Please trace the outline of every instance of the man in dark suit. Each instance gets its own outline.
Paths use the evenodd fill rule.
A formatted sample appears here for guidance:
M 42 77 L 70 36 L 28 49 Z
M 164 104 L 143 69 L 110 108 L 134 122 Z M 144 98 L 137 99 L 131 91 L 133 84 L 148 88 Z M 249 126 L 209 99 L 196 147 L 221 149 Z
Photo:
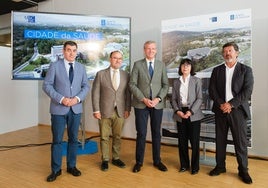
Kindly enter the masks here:
M 210 172 L 210 176 L 216 176 L 227 171 L 225 162 L 226 158 L 227 137 L 229 128 L 230 128 L 232 134 L 236 156 L 238 164 L 238 174 L 242 181 L 248 184 L 252 184 L 252 180 L 248 172 L 248 162 L 247 139 L 247 120 L 250 116 L 249 102 L 253 89 L 253 85 L 254 81 L 253 77 L 252 68 L 238 62 L 237 59 L 239 53 L 239 49 L 237 44 L 233 42 L 229 42 L 224 45 L 222 51 L 225 62 L 224 64 L 220 65 L 213 70 L 210 80 L 209 92 L 210 96 L 214 103 L 212 110 L 215 114 L 216 134 L 216 167 Z
M 136 163 L 133 169 L 133 172 L 139 172 L 143 164 L 144 158 L 145 146 L 147 130 L 147 123 L 150 115 L 151 133 L 152 137 L 153 155 L 153 165 L 157 168 L 162 171 L 167 171 L 167 167 L 161 162 L 160 154 L 161 134 L 161 127 L 164 104 L 163 100 L 167 94 L 169 86 L 166 70 L 165 64 L 155 58 L 157 52 L 156 43 L 153 41 L 147 41 L 144 45 L 144 50 L 145 58 L 135 62 L 132 71 L 129 84 L 133 97 L 132 104 L 135 109 L 135 121 L 137 134 L 136 143 Z
M 124 118 L 128 118 L 131 110 L 131 97 L 128 87 L 129 75 L 126 71 L 120 70 L 123 60 L 123 55 L 121 51 L 113 51 L 110 55 L 110 67 L 106 69 L 99 71 L 96 76 L 93 83 L 92 90 L 92 96 L 93 114 L 94 118 L 98 119 L 99 126 L 100 132 L 100 143 L 102 156 L 101 171 L 108 171 L 109 151 L 109 138 L 112 131 L 112 136 L 113 140 L 112 145 L 112 164 L 121 168 L 125 168 L 125 163 L 121 161 L 119 156 L 121 147 L 121 134 L 123 127 L 124 122 Z
M 52 173 L 47 177 L 47 181 L 50 182 L 56 180 L 57 176 L 61 175 L 62 155 L 62 143 L 65 127 L 67 123 L 68 142 L 67 151 L 67 172 L 75 176 L 80 176 L 81 172 L 76 167 L 76 163 L 78 144 L 78 133 L 81 117 L 82 109 L 82 102 L 86 97 L 89 90 L 88 80 L 85 68 L 83 65 L 75 61 L 77 54 L 77 44 L 71 40 L 64 43 L 63 50 L 64 59 L 58 61 L 50 64 L 50 66 L 43 83 L 43 91 L 51 98 L 50 102 L 51 124 L 52 135 L 53 139 L 51 147 L 51 165 Z

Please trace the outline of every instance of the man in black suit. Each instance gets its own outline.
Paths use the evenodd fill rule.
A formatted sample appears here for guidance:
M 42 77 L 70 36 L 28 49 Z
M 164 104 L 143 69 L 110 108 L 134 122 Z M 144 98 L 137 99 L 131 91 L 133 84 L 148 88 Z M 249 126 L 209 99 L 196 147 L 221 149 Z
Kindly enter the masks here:
M 233 42 L 225 43 L 222 49 L 222 52 L 225 63 L 218 66 L 213 70 L 210 80 L 209 92 L 210 98 L 214 101 L 212 110 L 215 114 L 216 134 L 216 167 L 208 174 L 211 176 L 216 176 L 227 171 L 225 162 L 228 130 L 230 128 L 232 134 L 236 156 L 238 164 L 238 174 L 244 183 L 251 184 L 252 180 L 248 172 L 248 162 L 247 139 L 247 120 L 250 116 L 249 102 L 252 93 L 254 80 L 252 70 L 251 68 L 238 62 L 237 59 L 239 53 L 239 49 L 237 44 Z

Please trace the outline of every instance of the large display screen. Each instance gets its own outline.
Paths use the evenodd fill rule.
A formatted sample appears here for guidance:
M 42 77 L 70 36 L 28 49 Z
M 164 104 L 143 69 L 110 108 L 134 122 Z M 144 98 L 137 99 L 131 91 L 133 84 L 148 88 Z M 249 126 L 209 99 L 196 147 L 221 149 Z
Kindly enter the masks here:
M 118 50 L 123 51 L 123 63 L 121 68 L 126 71 L 130 71 L 130 35 L 131 19 L 127 17 L 101 16 L 80 15 L 37 12 L 25 12 L 13 11 L 12 14 L 11 24 L 12 40 L 12 58 L 13 62 L 12 77 L 13 79 L 34 80 L 43 80 L 51 62 L 56 61 L 64 57 L 62 51 L 64 42 L 70 40 L 77 42 L 78 46 L 78 54 L 76 60 L 85 65 L 87 73 L 89 79 L 94 79 L 96 72 L 109 66 L 109 55 L 111 51 Z

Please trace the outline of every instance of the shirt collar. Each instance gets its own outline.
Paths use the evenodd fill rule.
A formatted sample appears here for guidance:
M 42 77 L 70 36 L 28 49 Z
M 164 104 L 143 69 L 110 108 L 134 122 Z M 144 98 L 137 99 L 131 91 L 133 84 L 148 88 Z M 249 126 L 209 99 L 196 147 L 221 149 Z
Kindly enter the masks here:
M 151 62 L 152 62 L 153 65 L 155 60 L 155 59 L 150 60 L 146 58 L 146 61 L 148 65 L 150 61 Z
M 190 76 L 190 74 L 186 77 L 185 82 L 183 82 L 183 76 L 180 76 L 180 81 L 184 83 L 187 83 L 189 82 L 191 74 Z
M 226 68 L 226 69 L 231 70 L 235 68 L 237 64 L 237 61 L 232 68 L 231 66 L 231 68 L 226 65 L 226 63 L 224 64 Z
M 75 63 L 75 61 L 71 62 L 70 62 L 65 59 L 64 58 L 64 63 L 67 65 L 69 65 L 69 63 L 73 63 L 74 66 Z
M 115 69 L 111 67 L 110 66 L 110 71 L 113 72 L 114 71 L 118 71 L 119 73 L 119 69 Z

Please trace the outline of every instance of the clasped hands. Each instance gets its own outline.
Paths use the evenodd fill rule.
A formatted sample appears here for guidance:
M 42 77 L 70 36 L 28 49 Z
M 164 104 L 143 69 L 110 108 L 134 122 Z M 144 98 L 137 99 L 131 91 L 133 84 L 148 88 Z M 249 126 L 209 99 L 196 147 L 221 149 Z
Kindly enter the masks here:
M 193 114 L 189 111 L 188 111 L 185 113 L 184 113 L 181 111 L 177 111 L 177 115 L 184 119 L 187 119 Z
M 62 99 L 62 104 L 69 107 L 72 106 L 73 106 L 79 102 L 77 98 L 76 97 L 70 98 L 64 97 L 63 101 Z
M 221 109 L 223 113 L 228 113 L 229 114 L 232 110 L 232 105 L 230 103 L 226 102 L 227 103 L 224 103 L 220 105 L 220 109 Z
M 147 98 L 143 98 L 143 101 L 146 106 L 150 108 L 152 108 L 156 106 L 159 102 L 159 99 L 157 98 L 155 98 L 151 100 Z

